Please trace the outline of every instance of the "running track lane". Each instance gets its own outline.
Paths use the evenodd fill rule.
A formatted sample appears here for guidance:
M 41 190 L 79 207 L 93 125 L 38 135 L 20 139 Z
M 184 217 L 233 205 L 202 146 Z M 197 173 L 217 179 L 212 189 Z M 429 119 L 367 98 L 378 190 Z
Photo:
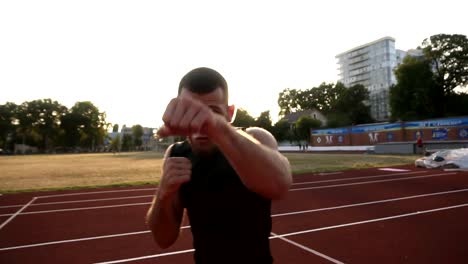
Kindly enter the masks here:
M 111 258 L 114 259 L 116 258 Z M 345 188 L 344 186 L 343 188 Z M 307 263 L 306 261 L 305 263 Z M 296 202 L 297 202 L 297 201 L 296 200 Z M 132 243 L 132 245 L 133 245 L 133 244 Z M 153 253 L 154 253 L 154 252 L 153 251 Z M 114 257 L 115 257 L 115 256 L 114 255 Z M 162 258 L 161 257 L 161 259 L 162 259 Z
M 25 215 L 19 215 L 0 232 L 4 236 L 10 238 L 0 241 L 0 248 L 28 244 L 40 243 L 46 241 L 55 241 L 59 240 L 108 235 L 119 233 L 125 233 L 139 231 L 147 229 L 144 223 L 144 216 L 149 205 L 143 204 L 134 206 L 61 212 Z M 378 183 L 330 188 L 295 192 L 291 192 L 285 200 L 278 202 L 283 203 L 282 210 L 273 210 L 273 214 L 295 211 L 299 211 L 294 205 L 301 204 L 300 210 L 308 210 L 312 209 L 379 200 L 396 197 L 394 191 L 402 186 L 407 188 L 408 182 L 417 181 L 413 185 L 420 186 L 424 179 Z M 437 181 L 444 180 L 451 182 L 462 177 L 455 175 L 434 177 Z M 409 192 L 404 191 L 396 194 L 398 196 L 414 195 L 415 191 Z M 389 186 L 385 192 L 380 188 L 376 188 L 379 184 L 383 186 Z M 23 228 L 33 222 L 36 228 Z M 441 183 L 436 181 L 437 191 L 441 190 Z M 429 191 L 418 191 L 417 194 L 425 193 Z M 392 194 L 388 196 L 381 196 L 382 193 Z M 95 206 L 91 202 L 88 206 Z M 86 206 L 80 203 L 79 207 Z M 277 209 L 276 202 L 273 207 Z M 446 186 L 443 190 L 450 189 Z

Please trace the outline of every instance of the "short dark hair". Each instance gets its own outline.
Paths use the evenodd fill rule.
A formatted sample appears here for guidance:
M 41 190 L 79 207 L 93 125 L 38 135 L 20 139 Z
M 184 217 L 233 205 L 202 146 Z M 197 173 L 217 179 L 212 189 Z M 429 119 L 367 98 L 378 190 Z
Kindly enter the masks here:
M 226 81 L 222 75 L 218 72 L 212 69 L 204 67 L 200 67 L 192 70 L 185 75 L 181 80 L 179 84 L 178 93 L 180 95 L 182 88 L 188 89 L 190 91 L 194 93 L 203 94 L 209 93 L 213 91 L 218 88 L 222 89 L 224 95 L 224 99 L 227 104 L 228 100 L 228 86 Z

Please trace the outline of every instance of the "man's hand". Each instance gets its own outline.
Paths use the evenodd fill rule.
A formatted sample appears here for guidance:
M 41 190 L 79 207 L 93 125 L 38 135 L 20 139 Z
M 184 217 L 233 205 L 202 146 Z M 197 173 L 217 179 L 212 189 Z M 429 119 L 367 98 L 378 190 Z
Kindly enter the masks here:
M 178 97 L 171 100 L 167 107 L 163 116 L 164 125 L 157 133 L 159 137 L 164 137 L 178 135 L 187 136 L 196 133 L 201 133 L 206 135 L 210 138 L 215 135 L 218 128 L 222 122 L 227 123 L 222 116 L 214 113 L 208 106 L 197 100 L 186 97 Z
M 173 196 L 178 190 L 181 184 L 189 181 L 191 177 L 191 169 L 192 165 L 190 160 L 184 157 L 168 157 L 164 162 L 162 179 L 159 188 L 159 193 L 158 198 L 160 201 L 164 201 Z

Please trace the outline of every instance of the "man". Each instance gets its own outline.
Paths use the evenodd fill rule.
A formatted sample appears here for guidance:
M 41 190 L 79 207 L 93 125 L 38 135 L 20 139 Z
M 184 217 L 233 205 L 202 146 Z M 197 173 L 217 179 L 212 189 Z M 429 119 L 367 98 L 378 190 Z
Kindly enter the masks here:
M 250 128 L 245 131 L 235 129 L 230 123 L 235 111 L 234 106 L 228 106 L 228 87 L 224 78 L 217 72 L 208 68 L 197 68 L 186 74 L 180 82 L 178 96 L 169 103 L 163 116 L 164 125 L 158 132 L 159 136 L 183 135 L 188 137 L 185 142 L 173 144 L 166 152 L 161 182 L 147 215 L 147 223 L 157 244 L 162 248 L 167 248 L 175 242 L 178 237 L 185 207 L 189 218 L 195 251 L 194 256 L 196 264 L 215 263 L 272 263 L 268 240 L 271 230 L 271 200 L 282 197 L 289 189 L 292 179 L 288 160 L 278 152 L 276 139 L 268 132 L 260 128 Z

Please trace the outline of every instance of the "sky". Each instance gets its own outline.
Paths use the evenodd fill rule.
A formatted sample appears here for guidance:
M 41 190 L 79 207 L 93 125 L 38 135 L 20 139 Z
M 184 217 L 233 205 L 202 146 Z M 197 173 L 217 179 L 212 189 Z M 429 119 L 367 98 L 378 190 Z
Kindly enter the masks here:
M 246 110 L 254 117 L 269 109 L 275 123 L 279 110 L 277 105 L 278 95 L 285 88 L 306 89 L 338 80 L 336 55 L 360 45 L 387 36 L 395 37 L 397 49 L 407 50 L 418 47 L 424 39 L 436 34 L 468 34 L 468 20 L 466 16 L 468 0 L 388 1 L 369 0 L 287 1 L 264 0 L 210 1 L 203 0 L 191 1 L 125 1 L 113 0 L 47 1 L 18 1 L 0 1 L 0 104 L 50 98 L 70 108 L 78 101 L 90 101 L 107 115 L 106 121 L 115 124 L 131 126 L 137 124 L 147 127 L 159 127 L 167 103 L 176 96 L 179 79 L 191 69 L 202 66 L 216 69 L 226 78 L 230 89 L 230 103 Z

